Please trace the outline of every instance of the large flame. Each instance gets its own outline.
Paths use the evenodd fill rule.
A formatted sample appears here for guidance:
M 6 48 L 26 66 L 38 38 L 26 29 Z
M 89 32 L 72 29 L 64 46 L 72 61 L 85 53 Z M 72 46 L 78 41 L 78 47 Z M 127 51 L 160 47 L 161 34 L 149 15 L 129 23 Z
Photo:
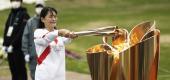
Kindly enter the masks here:
M 124 29 L 118 29 L 117 32 L 118 30 L 118 34 L 117 35 L 113 35 L 112 38 L 112 47 L 117 51 L 115 52 L 114 53 L 115 59 L 119 59 L 119 53 L 128 48 L 129 46 L 128 33 L 128 31 Z
M 105 52 L 109 50 L 110 50 L 110 48 L 103 44 L 99 44 L 97 45 L 96 45 L 92 47 L 87 50 L 88 53 L 94 53 Z
M 106 52 L 106 53 L 114 56 L 114 60 L 117 62 L 119 59 L 119 53 L 128 48 L 129 47 L 128 36 L 127 37 L 128 33 L 126 30 L 122 29 L 118 29 L 117 31 L 119 32 L 117 34 L 112 36 L 112 46 L 103 44 L 99 44 L 92 47 L 87 50 L 88 53 L 95 53 Z

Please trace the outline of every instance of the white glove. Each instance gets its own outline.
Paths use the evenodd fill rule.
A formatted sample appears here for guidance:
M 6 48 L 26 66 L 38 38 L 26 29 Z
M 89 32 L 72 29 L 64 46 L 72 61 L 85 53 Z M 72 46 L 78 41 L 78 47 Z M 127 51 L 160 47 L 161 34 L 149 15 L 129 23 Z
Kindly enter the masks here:
M 2 53 L 7 53 L 7 47 L 5 46 L 3 46 L 1 50 Z
M 13 51 L 13 47 L 14 46 L 10 45 L 7 50 L 8 53 L 11 53 Z
M 28 62 L 30 61 L 30 56 L 31 55 L 27 54 L 25 56 L 25 61 Z

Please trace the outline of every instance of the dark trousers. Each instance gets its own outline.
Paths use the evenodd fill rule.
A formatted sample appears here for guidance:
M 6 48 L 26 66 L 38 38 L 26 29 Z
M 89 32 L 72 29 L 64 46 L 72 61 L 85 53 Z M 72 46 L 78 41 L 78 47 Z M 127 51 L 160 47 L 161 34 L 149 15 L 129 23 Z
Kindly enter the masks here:
M 32 56 L 30 59 L 29 64 L 30 73 L 32 80 L 35 80 L 35 73 L 37 62 L 37 57 L 36 56 Z
M 8 53 L 8 61 L 11 73 L 12 76 L 12 80 L 27 80 L 27 73 L 25 65 L 24 53 L 23 55 L 22 51 L 15 51 L 11 53 Z

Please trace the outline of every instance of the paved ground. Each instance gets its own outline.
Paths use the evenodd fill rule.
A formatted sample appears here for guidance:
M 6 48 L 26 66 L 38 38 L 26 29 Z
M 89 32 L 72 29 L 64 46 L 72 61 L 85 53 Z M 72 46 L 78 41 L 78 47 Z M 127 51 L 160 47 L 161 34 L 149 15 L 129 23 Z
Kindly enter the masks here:
M 66 80 L 91 80 L 90 75 L 84 74 L 73 72 L 67 71 L 66 76 Z M 11 78 L 12 77 L 8 76 L 3 77 L 5 76 L 0 76 L 0 80 L 10 80 Z M 32 80 L 30 78 L 29 76 L 29 80 Z
M 91 80 L 91 79 L 90 75 L 77 73 L 75 72 L 67 72 L 66 77 L 67 79 L 65 80 Z
M 91 80 L 90 75 L 86 74 L 82 74 L 80 73 L 67 71 L 66 74 L 66 80 Z M 9 70 L 8 66 L 0 66 L 0 80 L 11 80 L 11 75 L 10 77 L 9 73 L 10 75 Z M 7 76 L 2 76 L 6 74 L 7 74 Z M 29 80 L 32 80 L 30 78 L 29 76 Z M 9 76 L 8 77 L 8 75 L 9 75 Z
M 75 72 L 70 72 L 68 71 L 66 76 L 66 80 L 91 80 L 90 75 L 77 73 Z M 0 80 L 10 80 L 10 76 L 6 77 L 0 77 Z M 29 80 L 31 80 L 30 77 Z

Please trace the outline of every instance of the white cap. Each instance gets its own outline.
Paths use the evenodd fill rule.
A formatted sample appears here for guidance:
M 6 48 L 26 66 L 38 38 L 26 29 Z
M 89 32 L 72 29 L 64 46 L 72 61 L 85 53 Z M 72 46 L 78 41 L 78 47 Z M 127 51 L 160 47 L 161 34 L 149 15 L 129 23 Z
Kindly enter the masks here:
M 35 4 L 38 5 L 36 4 L 40 4 L 44 6 L 45 6 L 45 4 L 44 0 L 36 0 Z

